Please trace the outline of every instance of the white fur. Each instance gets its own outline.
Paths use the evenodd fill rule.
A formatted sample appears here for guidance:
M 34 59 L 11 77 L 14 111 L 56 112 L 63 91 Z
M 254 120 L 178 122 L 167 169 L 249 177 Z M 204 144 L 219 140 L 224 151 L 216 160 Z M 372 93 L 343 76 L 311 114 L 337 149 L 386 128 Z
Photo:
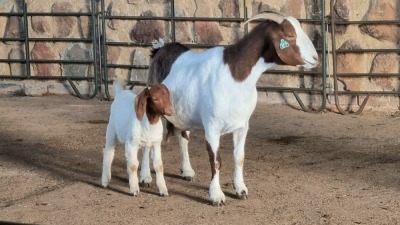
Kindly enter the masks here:
M 164 47 L 164 40 L 161 38 L 158 39 L 160 40 L 156 40 L 152 41 L 152 48 L 157 49 L 162 47 L 163 45 Z
M 114 88 L 116 91 L 116 95 L 111 107 L 111 112 L 106 133 L 106 143 L 103 152 L 103 161 L 102 186 L 107 187 L 111 178 L 111 166 L 114 155 L 116 139 L 125 144 L 125 154 L 127 161 L 127 170 L 129 178 L 130 193 L 136 196 L 139 194 L 139 181 L 137 175 L 137 171 L 139 164 L 137 156 L 140 147 L 144 148 L 142 164 L 141 177 L 140 182 L 147 183 L 151 183 L 151 176 L 149 166 L 149 153 L 153 150 L 153 166 L 156 172 L 156 181 L 161 196 L 168 196 L 168 193 L 163 174 L 163 166 L 161 156 L 161 146 L 163 131 L 163 127 L 161 119 L 155 124 L 151 125 L 146 115 L 145 115 L 142 121 L 138 121 L 134 107 L 134 103 L 137 96 L 135 93 L 129 90 L 125 90 L 120 86 L 118 82 L 114 82 Z
M 293 26 L 297 34 L 296 43 L 299 48 L 300 53 L 302 58 L 305 63 L 304 65 L 300 65 L 302 66 L 309 69 L 316 67 L 318 64 L 318 54 L 312 42 L 307 35 L 302 29 L 298 20 L 293 17 L 289 16 L 285 18 L 293 25 Z
M 204 129 L 206 134 L 206 139 L 210 144 L 216 156 L 219 145 L 219 139 L 221 135 L 233 132 L 237 140 L 234 140 L 235 145 L 234 149 L 235 167 L 235 176 L 234 181 L 236 192 L 239 196 L 243 195 L 247 195 L 248 191 L 243 178 L 243 166 L 245 137 L 247 133 L 249 119 L 256 105 L 257 99 L 256 83 L 262 72 L 276 65 L 272 63 L 265 63 L 263 58 L 260 58 L 256 65 L 252 69 L 250 76 L 242 82 L 238 82 L 233 79 L 228 66 L 222 62 L 223 47 L 216 47 L 200 53 L 195 53 L 191 51 L 182 54 L 174 63 L 169 74 L 163 83 L 167 86 L 171 94 L 171 100 L 175 110 L 174 117 L 166 116 L 175 126 L 183 130 L 192 129 Z M 210 197 L 214 204 L 218 205 L 225 202 L 225 197 L 220 187 L 219 180 L 219 171 L 214 177 L 210 185 Z M 182 164 L 183 176 L 195 175 L 190 165 L 189 156 L 182 157 Z M 181 146 L 181 154 L 188 155 L 187 150 L 187 140 L 185 146 Z
M 236 194 L 241 198 L 247 198 L 248 191 L 243 178 L 244 150 L 246 137 L 249 127 L 249 119 L 255 108 L 257 101 L 256 83 L 263 72 L 274 67 L 276 63 L 265 63 L 264 58 L 260 58 L 251 70 L 250 74 L 242 81 L 235 81 L 227 64 L 223 63 L 223 47 L 215 47 L 200 53 L 188 51 L 179 56 L 173 64 L 170 73 L 163 82 L 171 92 L 171 101 L 175 110 L 175 115 L 165 117 L 181 130 L 200 129 L 205 129 L 205 138 L 216 156 L 219 146 L 220 136 L 227 133 L 233 133 L 235 170 L 234 177 L 234 185 Z M 302 58 L 306 64 L 301 66 L 309 68 L 316 67 L 318 58 L 317 53 L 310 40 L 301 28 L 297 20 L 292 17 L 287 18 L 294 25 L 297 35 L 297 42 Z M 218 169 L 210 184 L 209 192 L 213 205 L 219 205 L 225 202 L 225 196 L 221 189 L 219 181 L 220 172 Z M 189 143 L 180 136 L 181 153 L 183 176 L 195 176 L 190 164 L 187 145 Z

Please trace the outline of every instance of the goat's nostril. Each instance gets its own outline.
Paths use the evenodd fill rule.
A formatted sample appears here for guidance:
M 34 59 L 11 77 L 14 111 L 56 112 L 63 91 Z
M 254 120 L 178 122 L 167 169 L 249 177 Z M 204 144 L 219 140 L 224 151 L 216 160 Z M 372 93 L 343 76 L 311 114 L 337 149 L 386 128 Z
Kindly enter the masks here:
M 174 114 L 174 110 L 171 108 L 166 110 L 166 114 L 170 115 Z
M 313 58 L 315 61 L 318 61 L 318 55 L 314 55 Z

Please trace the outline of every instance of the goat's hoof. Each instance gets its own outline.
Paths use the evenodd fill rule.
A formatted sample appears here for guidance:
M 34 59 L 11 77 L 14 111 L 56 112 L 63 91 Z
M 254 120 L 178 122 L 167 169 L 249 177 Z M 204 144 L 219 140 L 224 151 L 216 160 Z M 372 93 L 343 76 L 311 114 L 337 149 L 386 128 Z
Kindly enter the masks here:
M 139 183 L 139 186 L 142 187 L 150 187 L 151 185 L 152 184 L 144 181 L 143 181 Z
M 183 176 L 183 179 L 186 181 L 194 181 L 194 177 L 190 176 Z
M 135 191 L 130 191 L 130 195 L 134 197 L 137 197 L 139 194 L 139 190 Z
M 129 194 L 133 197 L 138 197 L 138 193 L 131 193 Z
M 217 202 L 213 202 L 212 204 L 214 207 L 218 207 L 224 205 L 226 205 L 226 201 L 215 201 Z
M 170 195 L 167 193 L 160 193 L 160 196 L 163 197 L 168 197 Z
M 185 169 L 187 170 L 181 170 L 181 176 L 184 180 L 189 181 L 193 181 L 194 179 L 195 173 L 193 169 L 189 169 L 191 170 Z
M 246 191 L 243 190 L 241 193 L 236 193 L 238 199 L 239 199 L 243 200 L 248 199 L 248 195 Z
M 248 198 L 248 190 L 246 186 L 242 185 L 243 186 L 236 187 L 235 190 L 236 195 L 238 199 L 242 199 L 243 200 Z

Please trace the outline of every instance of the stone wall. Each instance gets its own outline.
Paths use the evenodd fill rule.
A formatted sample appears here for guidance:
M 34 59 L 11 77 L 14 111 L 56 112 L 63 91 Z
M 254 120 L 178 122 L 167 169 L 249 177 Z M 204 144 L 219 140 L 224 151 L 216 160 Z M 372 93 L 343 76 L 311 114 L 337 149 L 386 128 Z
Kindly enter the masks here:
M 244 2 L 248 2 L 247 9 L 249 17 L 265 9 L 274 9 L 299 18 L 317 19 L 322 15 L 321 0 L 251 0 L 247 1 L 237 0 L 175 0 L 175 17 L 244 18 Z M 399 48 L 399 25 L 360 25 L 341 25 L 336 27 L 336 45 L 338 49 L 354 49 Z M 233 43 L 245 34 L 243 24 L 232 22 L 185 21 L 176 21 L 176 42 L 189 43 L 224 45 Z M 172 40 L 171 23 L 163 20 L 115 20 L 107 21 L 107 42 L 118 42 L 150 43 L 154 39 L 163 38 L 167 42 Z M 334 12 L 339 21 L 386 20 L 400 19 L 400 0 L 335 0 Z M 36 17 L 29 18 L 28 24 L 30 37 L 51 37 L 86 38 L 91 37 L 90 17 Z M 342 73 L 399 73 L 399 53 L 376 53 L 348 54 L 338 54 L 337 72 Z M 90 59 L 94 56 L 91 44 L 60 42 L 37 42 L 30 44 L 30 55 L 32 59 Z M 171 16 L 170 0 L 125 0 L 117 1 L 105 0 L 105 8 L 114 16 Z M 340 78 L 339 91 L 399 91 L 399 79 L 394 77 L 380 77 Z M 107 53 L 107 62 L 111 64 L 134 65 L 149 65 L 149 47 L 109 46 Z M 69 1 L 61 0 L 42 1 L 38 0 L 26 0 L 29 12 L 91 12 L 90 1 L 80 0 Z M 265 74 L 259 81 L 259 86 L 268 86 L 314 88 L 322 88 L 322 82 L 319 77 L 309 76 Z M 93 76 L 93 67 L 86 65 L 34 64 L 31 69 L 33 75 L 60 76 Z M 16 17 L 0 17 L 0 34 L 4 37 L 18 37 L 22 35 L 21 25 L 22 21 Z M 23 46 L 16 42 L 0 43 L 0 59 L 16 59 L 23 58 L 25 53 Z M 107 71 L 111 79 L 119 77 L 124 79 L 146 81 L 147 70 L 116 69 L 112 68 Z M 297 104 L 293 94 L 271 93 L 260 92 L 260 101 L 273 104 Z M 399 98 L 392 96 L 383 96 L 370 99 L 368 106 L 375 107 L 398 108 Z M 302 25 L 317 47 L 322 48 L 322 32 L 319 24 L 305 23 Z M 25 72 L 21 65 L 0 63 L 0 75 L 17 75 Z M 3 0 L 0 4 L 0 12 L 21 12 L 21 1 Z M 31 86 L 35 87 L 38 81 L 31 80 L 25 81 L 3 80 L 0 90 L 7 88 L 14 91 L 25 82 L 34 82 Z M 321 96 L 302 95 L 305 104 L 317 107 L 321 102 Z M 359 105 L 351 97 L 343 96 L 339 99 L 343 105 Z M 328 76 L 328 92 L 332 91 L 332 78 Z M 331 51 L 330 31 L 327 32 L 327 42 Z M 330 14 L 329 1 L 326 1 L 326 15 Z M 332 70 L 332 61 L 329 54 L 329 75 Z M 277 69 L 293 70 L 297 68 L 281 67 Z M 15 88 L 5 84 L 13 83 Z M 322 71 L 320 67 L 314 71 Z M 46 91 L 51 93 L 51 88 Z

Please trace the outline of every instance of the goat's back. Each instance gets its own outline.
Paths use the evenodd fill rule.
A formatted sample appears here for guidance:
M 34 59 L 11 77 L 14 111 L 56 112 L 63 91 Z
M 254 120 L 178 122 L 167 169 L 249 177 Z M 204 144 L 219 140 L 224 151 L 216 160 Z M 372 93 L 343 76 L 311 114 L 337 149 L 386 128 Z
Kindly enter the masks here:
M 158 49 L 157 48 L 152 50 L 152 61 L 149 68 L 148 81 L 149 86 L 160 83 L 167 77 L 170 72 L 172 65 L 179 56 L 183 53 L 189 50 L 189 48 L 179 43 L 169 43 Z

